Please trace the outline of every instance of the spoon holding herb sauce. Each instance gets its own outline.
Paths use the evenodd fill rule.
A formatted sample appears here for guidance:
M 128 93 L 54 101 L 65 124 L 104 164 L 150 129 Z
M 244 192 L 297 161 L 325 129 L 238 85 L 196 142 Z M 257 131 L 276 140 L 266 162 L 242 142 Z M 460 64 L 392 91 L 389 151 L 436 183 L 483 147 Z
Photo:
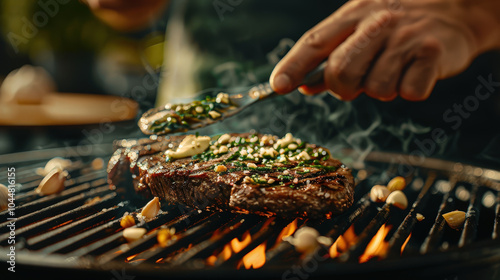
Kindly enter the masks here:
M 170 104 L 149 110 L 143 114 L 138 123 L 139 127 L 144 134 L 151 135 L 153 134 L 160 135 L 178 132 L 184 132 L 204 127 L 218 122 L 226 118 L 234 115 L 249 106 L 259 101 L 269 97 L 277 95 L 272 89 L 269 83 L 267 82 L 252 87 L 249 91 L 243 93 L 231 94 L 221 92 L 215 96 L 207 96 L 206 99 L 193 101 L 185 104 Z M 326 62 L 323 62 L 307 75 L 300 85 L 313 86 L 323 82 L 323 75 Z

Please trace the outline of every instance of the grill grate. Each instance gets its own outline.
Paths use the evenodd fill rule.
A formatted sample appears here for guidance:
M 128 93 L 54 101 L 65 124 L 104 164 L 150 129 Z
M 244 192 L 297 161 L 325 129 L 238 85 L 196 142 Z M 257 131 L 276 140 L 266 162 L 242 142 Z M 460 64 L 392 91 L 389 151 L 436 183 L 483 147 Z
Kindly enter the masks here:
M 142 238 L 128 244 L 123 236 L 120 220 L 124 213 L 138 211 L 142 201 L 125 197 L 108 186 L 105 171 L 92 169 L 90 163 L 95 156 L 73 158 L 73 164 L 69 171 L 71 179 L 66 181 L 65 190 L 58 194 L 42 197 L 34 192 L 43 177 L 34 172 L 45 164 L 47 153 L 32 152 L 32 159 L 15 163 L 17 184 L 16 188 L 15 233 L 18 263 L 28 265 L 47 265 L 77 269 L 131 269 L 138 273 L 162 273 L 166 270 L 175 273 L 189 271 L 191 277 L 204 276 L 205 271 L 221 275 L 230 270 L 233 278 L 246 268 L 262 266 L 260 273 L 305 279 L 304 274 L 339 274 L 389 270 L 394 270 L 394 263 L 398 263 L 400 268 L 409 267 L 417 271 L 422 267 L 444 266 L 451 261 L 454 269 L 474 258 L 486 263 L 498 260 L 500 227 L 500 175 L 498 171 L 434 159 L 427 159 L 418 165 L 407 166 L 393 159 L 406 156 L 374 152 L 365 159 L 362 167 L 354 171 L 357 183 L 355 205 L 345 213 L 330 220 L 284 219 L 232 213 L 214 213 L 189 209 L 173 205 L 164 205 L 158 217 L 135 226 L 146 228 L 149 232 Z M 406 177 L 409 184 L 404 191 L 411 205 L 404 211 L 391 205 L 370 202 L 367 193 L 373 185 L 386 183 L 392 176 L 401 175 L 398 170 L 409 170 Z M 305 226 L 314 227 L 323 236 L 331 238 L 333 245 L 322 245 L 306 253 L 298 253 L 293 246 L 282 238 Z M 457 209 L 466 211 L 467 216 L 463 229 L 459 231 L 448 228 L 441 214 Z M 0 212 L 0 258 L 6 258 L 10 233 L 8 211 Z M 157 236 L 160 228 L 176 229 L 174 237 L 164 246 L 158 245 Z M 0 182 L 6 182 L 8 162 L 1 163 L 5 156 L 0 161 Z M 376 238 L 380 239 L 377 253 L 366 253 Z M 307 269 L 313 260 L 318 264 L 311 273 Z M 423 221 L 417 221 L 417 212 L 426 216 Z M 304 268 L 301 273 L 293 268 Z M 345 154 L 349 158 L 356 158 L 351 154 Z M 255 274 L 244 274 L 251 277 Z

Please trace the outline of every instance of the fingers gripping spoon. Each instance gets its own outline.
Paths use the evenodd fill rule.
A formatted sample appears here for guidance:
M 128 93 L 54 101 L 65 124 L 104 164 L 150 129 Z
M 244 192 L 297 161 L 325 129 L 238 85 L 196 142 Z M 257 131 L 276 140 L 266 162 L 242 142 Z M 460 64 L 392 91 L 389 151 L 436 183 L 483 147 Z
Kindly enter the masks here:
M 254 86 L 246 92 L 230 94 L 224 93 L 220 93 L 215 97 L 206 97 L 206 99 L 199 101 L 194 101 L 184 104 L 169 104 L 156 108 L 151 109 L 144 113 L 140 119 L 138 124 L 142 132 L 149 135 L 153 134 L 160 135 L 178 132 L 184 132 L 201 128 L 218 122 L 226 118 L 234 115 L 240 112 L 249 106 L 269 97 L 277 95 L 272 89 L 268 82 Z M 319 65 L 307 75 L 302 81 L 300 85 L 312 86 L 323 82 L 323 75 L 326 65 L 326 61 Z

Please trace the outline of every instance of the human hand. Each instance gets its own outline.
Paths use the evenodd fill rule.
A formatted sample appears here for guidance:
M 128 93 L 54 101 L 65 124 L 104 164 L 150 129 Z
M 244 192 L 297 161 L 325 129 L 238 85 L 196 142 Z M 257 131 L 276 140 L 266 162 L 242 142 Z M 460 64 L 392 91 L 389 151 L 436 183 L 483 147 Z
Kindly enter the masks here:
M 129 0 L 80 0 L 85 3 L 86 3 L 95 15 L 110 26 L 121 31 L 133 31 L 147 26 L 153 22 L 156 18 L 160 16 L 165 7 L 169 1 L 165 0 L 145 0 L 141 1 Z
M 498 36 L 493 33 L 499 25 L 498 16 L 500 9 L 499 1 L 479 0 L 474 1 L 444 0 L 354 0 L 347 3 L 337 11 L 304 34 L 290 51 L 278 64 L 271 75 L 270 84 L 277 93 L 287 93 L 297 87 L 304 76 L 322 61 L 328 59 L 324 75 L 324 84 L 313 87 L 300 87 L 301 91 L 306 94 L 314 94 L 328 89 L 333 95 L 342 100 L 354 100 L 362 91 L 374 98 L 389 102 L 398 96 L 411 101 L 420 101 L 428 98 L 437 80 L 452 76 L 464 70 L 479 53 L 500 45 Z

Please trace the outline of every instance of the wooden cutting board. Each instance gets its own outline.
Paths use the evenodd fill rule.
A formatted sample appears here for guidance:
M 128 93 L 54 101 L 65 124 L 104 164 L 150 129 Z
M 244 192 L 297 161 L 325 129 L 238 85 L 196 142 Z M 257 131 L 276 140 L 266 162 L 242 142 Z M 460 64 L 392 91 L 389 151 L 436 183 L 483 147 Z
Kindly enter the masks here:
M 24 105 L 5 103 L 0 103 L 0 125 L 9 126 L 42 126 L 65 125 L 72 125 L 95 124 L 103 122 L 111 122 L 131 120 L 136 117 L 138 110 L 138 103 L 128 98 L 89 94 L 63 93 L 55 93 L 47 96 L 43 99 L 43 103 L 38 105 Z

